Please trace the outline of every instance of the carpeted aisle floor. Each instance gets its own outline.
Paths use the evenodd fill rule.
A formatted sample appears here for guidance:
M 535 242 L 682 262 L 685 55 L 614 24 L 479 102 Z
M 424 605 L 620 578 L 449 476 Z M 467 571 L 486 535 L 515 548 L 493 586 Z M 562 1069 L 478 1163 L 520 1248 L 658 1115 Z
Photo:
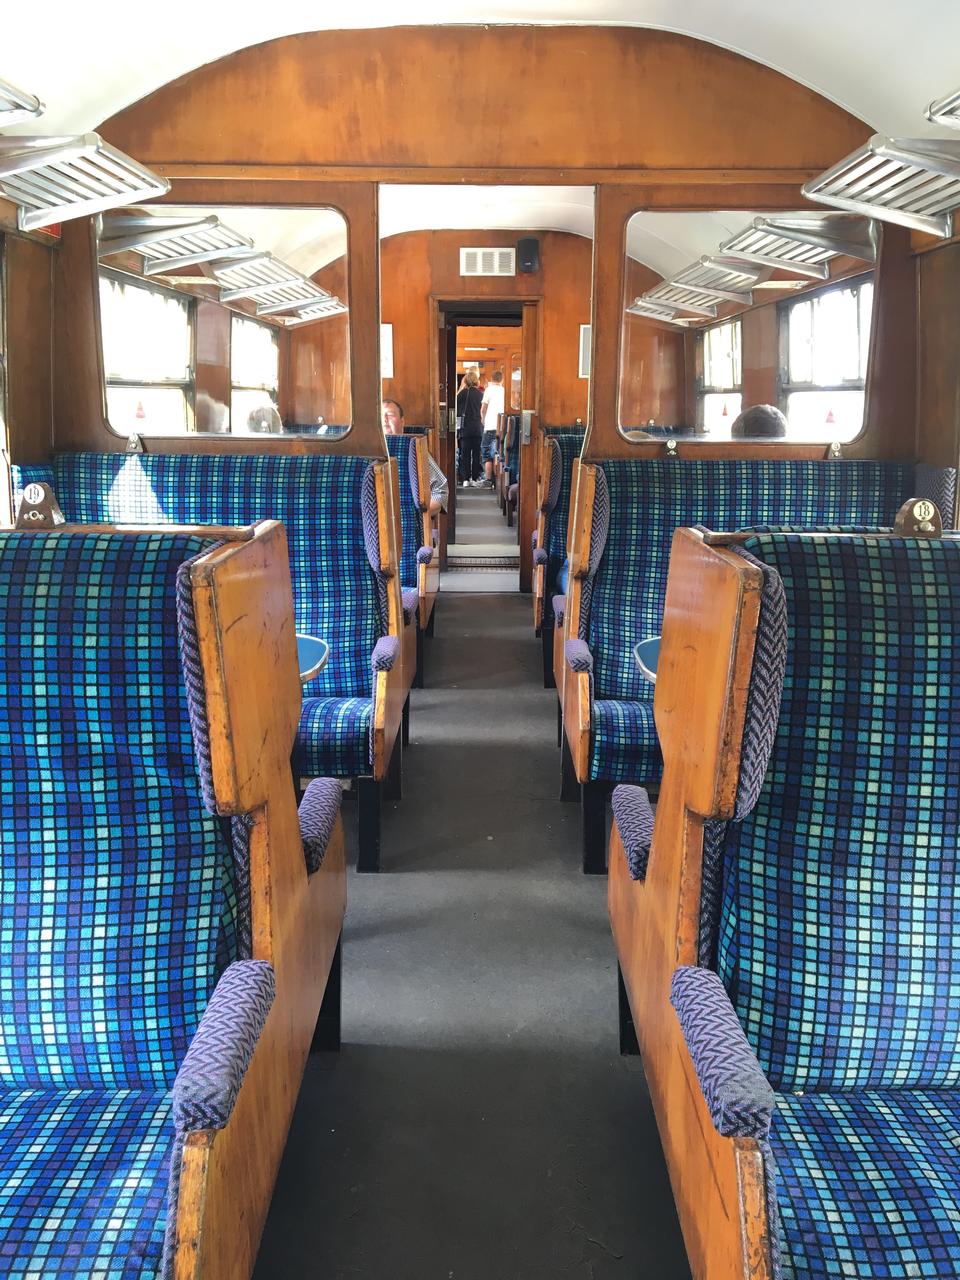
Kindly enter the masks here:
M 683 1280 L 689 1274 L 639 1060 L 618 1055 L 616 969 L 605 906 L 606 880 L 582 877 L 579 867 L 578 806 L 559 804 L 554 694 L 541 688 L 539 644 L 532 635 L 530 597 L 449 595 L 438 603 L 437 636 L 427 643 L 426 689 L 413 694 L 411 746 L 404 753 L 404 800 L 386 808 L 380 876 L 351 876 L 344 944 L 343 1050 L 310 1062 L 261 1250 L 256 1280 L 301 1277 L 372 1280 L 642 1280 Z M 347 797 L 348 848 L 354 850 L 351 797 Z

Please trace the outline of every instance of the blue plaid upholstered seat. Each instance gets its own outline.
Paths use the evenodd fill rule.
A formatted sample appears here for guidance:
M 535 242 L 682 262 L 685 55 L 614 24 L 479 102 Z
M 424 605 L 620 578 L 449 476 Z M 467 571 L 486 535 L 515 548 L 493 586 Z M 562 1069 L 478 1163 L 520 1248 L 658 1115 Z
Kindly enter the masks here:
M 556 442 L 560 455 L 560 477 L 559 492 L 556 504 L 546 516 L 546 528 L 545 547 L 548 557 L 546 568 L 546 588 L 544 602 L 545 617 L 549 623 L 552 618 L 552 597 L 557 591 L 557 577 L 566 559 L 567 536 L 572 479 L 574 461 L 579 458 L 583 446 L 584 432 L 575 430 L 563 431 L 552 430 L 548 433 L 550 440 Z
M 237 955 L 233 856 L 219 824 L 203 807 L 178 646 L 176 574 L 183 563 L 211 543 L 177 534 L 130 537 L 107 534 L 0 534 L 0 815 L 0 1275 L 26 1280 L 36 1277 L 153 1277 L 161 1274 L 173 1125 L 169 1089 L 222 969 Z
M 418 590 L 418 569 L 417 552 L 423 545 L 423 516 L 416 465 L 416 454 L 412 435 L 398 436 L 390 435 L 386 437 L 390 457 L 397 459 L 399 477 L 400 509 L 402 543 L 400 563 L 401 587 L 407 590 Z
M 771 1218 L 777 1226 L 781 1274 L 789 1280 L 945 1278 L 960 1275 L 960 881 L 957 838 L 960 804 L 960 542 L 762 534 L 743 547 L 782 580 L 785 593 L 787 649 L 779 718 L 754 808 L 705 844 L 702 918 L 716 923 L 701 943 L 701 963 L 715 963 L 740 1024 L 777 1099 L 765 1151 L 775 1173 Z
M 15 486 L 42 479 L 52 483 L 67 521 L 244 525 L 272 517 L 283 522 L 288 538 L 297 630 L 329 640 L 330 659 L 305 696 L 298 743 L 299 766 L 306 776 L 354 776 L 370 772 L 371 653 L 386 626 L 377 577 L 368 558 L 360 496 L 370 459 L 344 455 L 314 454 L 310 456 L 110 454 L 81 453 L 57 455 L 50 478 L 49 469 L 14 468 Z
M 677 527 L 701 524 L 724 531 L 764 524 L 811 526 L 827 524 L 852 524 L 873 527 L 891 524 L 900 506 L 910 496 L 932 496 L 952 512 L 954 471 L 872 461 L 692 460 L 646 458 L 602 463 L 606 496 L 609 501 L 609 530 L 590 589 L 585 592 L 579 634 L 589 645 L 594 659 L 594 706 L 590 779 L 617 782 L 651 783 L 660 777 L 661 759 L 652 716 L 653 686 L 644 679 L 632 655 L 638 640 L 660 634 L 671 540 Z M 641 739 L 629 741 L 618 733 L 621 724 L 642 731 Z M 635 703 L 647 704 L 647 712 L 637 711 Z

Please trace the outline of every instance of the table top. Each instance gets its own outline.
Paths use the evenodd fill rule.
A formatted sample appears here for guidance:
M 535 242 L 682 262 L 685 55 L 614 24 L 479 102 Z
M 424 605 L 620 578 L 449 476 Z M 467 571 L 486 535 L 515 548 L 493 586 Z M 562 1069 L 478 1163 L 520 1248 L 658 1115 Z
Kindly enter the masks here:
M 634 647 L 634 654 L 635 660 L 645 678 L 654 683 L 656 682 L 660 643 L 661 637 L 656 636 L 637 643 Z
M 317 637 L 302 633 L 296 635 L 301 683 L 305 683 L 316 677 L 326 664 L 329 657 L 330 648 L 327 642 Z

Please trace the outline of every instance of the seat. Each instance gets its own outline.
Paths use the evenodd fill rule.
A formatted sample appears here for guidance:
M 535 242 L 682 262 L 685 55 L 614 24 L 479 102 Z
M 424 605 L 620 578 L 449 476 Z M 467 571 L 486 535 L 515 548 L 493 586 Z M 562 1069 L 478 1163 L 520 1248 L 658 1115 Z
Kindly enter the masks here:
M 386 436 L 389 454 L 396 461 L 398 472 L 399 509 L 401 524 L 400 577 L 405 613 L 413 612 L 417 621 L 416 685 L 423 688 L 423 636 L 432 633 L 433 615 L 439 583 L 439 566 L 436 560 L 430 511 L 430 487 L 426 435 Z
M 648 857 L 626 863 L 633 833 L 620 831 L 625 799 L 617 798 L 611 850 L 610 912 L 623 976 L 657 1112 L 694 1274 L 710 1277 L 947 1277 L 960 1273 L 960 883 L 957 866 L 960 675 L 960 539 L 871 534 L 768 533 L 718 538 L 683 530 L 677 535 L 668 591 L 655 707 L 664 747 L 663 783 Z
M 533 590 L 535 631 L 542 639 L 544 688 L 555 687 L 553 664 L 554 618 L 552 600 L 558 589 L 557 579 L 566 558 L 568 521 L 576 466 L 582 449 L 584 434 L 582 429 L 546 429 L 542 432 L 539 471 L 538 519 L 534 537 L 534 565 Z
M 952 517 L 957 474 L 952 469 L 873 461 L 718 460 L 714 459 L 646 458 L 581 465 L 577 489 L 576 544 L 571 547 L 571 578 L 566 595 L 564 640 L 584 640 L 592 658 L 591 684 L 563 679 L 564 727 L 572 762 L 566 765 L 584 789 L 584 865 L 597 873 L 604 869 L 606 795 L 617 782 L 654 785 L 660 778 L 661 755 L 652 715 L 653 689 L 634 660 L 633 647 L 640 640 L 660 634 L 671 541 L 677 527 L 700 524 L 730 530 L 759 525 L 891 525 L 901 505 L 911 496 L 939 497 Z M 648 704 L 648 713 L 631 716 L 621 708 L 622 723 L 644 731 L 639 741 L 610 733 L 611 715 L 596 711 L 600 702 Z
M 389 538 L 381 544 L 380 532 L 392 526 L 387 465 L 348 455 L 194 455 L 66 453 L 53 459 L 52 484 L 68 522 L 100 522 L 247 525 L 261 519 L 279 519 L 287 531 L 297 630 L 328 640 L 331 654 L 324 670 L 305 687 L 297 756 L 307 776 L 358 777 L 361 796 L 358 864 L 368 871 L 380 868 L 380 792 L 399 796 L 401 749 L 398 733 L 413 672 L 405 669 L 400 653 L 404 633 L 399 586 Z M 15 487 L 49 474 L 29 468 L 14 468 Z M 374 651 L 382 638 L 389 642 L 379 648 L 377 670 L 373 666 Z M 369 703 L 364 715 L 355 706 L 358 698 Z M 389 657 L 392 636 L 398 651 Z
M 0 699 L 5 707 L 0 772 L 0 1271 L 11 1276 L 241 1277 L 250 1274 L 307 1051 L 337 947 L 344 902 L 343 842 L 338 797 L 325 788 L 325 822 L 305 822 L 310 854 L 298 837 L 289 763 L 299 696 L 287 551 L 282 527 L 270 522 L 238 538 L 199 530 L 134 534 L 102 529 L 0 534 Z M 224 1221 L 233 1222 L 231 1240 L 220 1238 Z

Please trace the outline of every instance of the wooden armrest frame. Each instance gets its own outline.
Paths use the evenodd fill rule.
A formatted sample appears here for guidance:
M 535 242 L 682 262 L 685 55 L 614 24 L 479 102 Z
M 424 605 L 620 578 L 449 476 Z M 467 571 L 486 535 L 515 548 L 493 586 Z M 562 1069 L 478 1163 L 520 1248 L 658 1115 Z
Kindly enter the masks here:
M 413 635 L 413 657 L 411 662 L 409 640 L 405 640 L 399 568 L 399 492 L 396 460 L 391 458 L 375 465 L 375 476 L 381 568 L 387 579 L 388 625 L 386 634 L 397 637 L 401 650 L 400 659 L 389 672 L 376 672 L 373 681 L 373 776 L 380 781 L 385 777 L 400 728 L 403 709 L 415 675 L 415 630 L 413 625 L 407 629 Z
M 589 675 L 572 672 L 565 661 L 564 648 L 566 640 L 579 638 L 579 621 L 583 586 L 589 567 L 589 552 L 597 469 L 595 465 L 578 464 L 575 469 L 567 543 L 568 547 L 569 568 L 564 627 L 556 630 L 554 652 L 555 674 L 563 711 L 563 725 L 578 781 L 583 783 L 588 781 L 592 719 L 592 704 Z
M 276 976 L 276 996 L 247 1071 L 230 1120 L 223 1129 L 190 1133 L 183 1148 L 174 1263 L 175 1280 L 246 1280 L 252 1270 L 323 995 L 341 931 L 347 895 L 342 824 L 338 818 L 320 870 L 307 876 L 290 760 L 300 713 L 301 698 L 286 534 L 277 521 L 259 523 L 251 541 L 229 543 L 203 557 L 193 566 L 192 581 L 209 726 L 214 790 L 219 814 L 249 813 L 253 819 L 250 848 L 253 957 L 271 962 Z
M 704 821 L 733 815 L 740 750 L 760 600 L 761 572 L 725 548 L 707 546 L 695 530 L 679 529 L 673 539 L 654 712 L 665 759 L 650 856 L 644 882 L 631 880 L 616 824 L 610 839 L 608 905 L 618 956 L 634 1020 L 693 1275 L 698 1280 L 770 1280 L 771 1270 L 762 1157 L 756 1140 L 724 1138 L 715 1129 L 669 997 L 672 974 L 679 965 L 697 963 Z
M 435 517 L 430 515 L 429 506 L 431 492 L 428 442 L 426 437 L 416 436 L 414 440 L 418 485 L 421 501 L 427 503 L 427 510 L 422 513 L 422 545 L 429 547 L 434 546 L 433 534 Z M 418 564 L 419 623 L 422 630 L 426 629 L 435 604 L 439 588 L 439 550 L 435 547 L 433 557 L 429 565 Z

